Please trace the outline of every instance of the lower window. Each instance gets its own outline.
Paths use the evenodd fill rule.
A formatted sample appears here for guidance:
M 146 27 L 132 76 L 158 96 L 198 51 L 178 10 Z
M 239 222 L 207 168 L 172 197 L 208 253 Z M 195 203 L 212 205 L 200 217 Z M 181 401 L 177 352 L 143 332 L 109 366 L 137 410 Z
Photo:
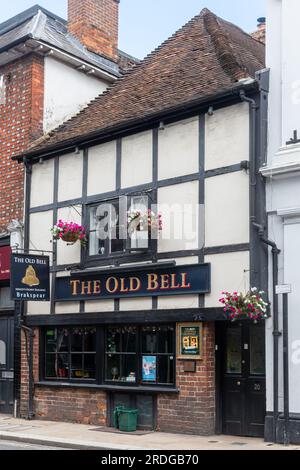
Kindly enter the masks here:
M 44 369 L 43 378 L 47 380 L 76 381 L 74 382 L 92 381 L 99 384 L 107 384 L 131 386 L 175 386 L 175 326 L 170 325 L 148 326 L 93 327 L 49 328 L 45 330 L 44 339 Z
M 157 385 L 173 385 L 175 381 L 174 379 L 175 363 L 175 328 L 172 326 L 148 326 L 146 327 L 112 327 L 106 329 L 106 341 L 105 380 L 111 382 L 118 382 L 130 384 Z
M 96 380 L 96 328 L 78 328 L 54 328 L 46 330 L 45 343 L 45 378 L 50 379 L 59 379 L 92 380 Z

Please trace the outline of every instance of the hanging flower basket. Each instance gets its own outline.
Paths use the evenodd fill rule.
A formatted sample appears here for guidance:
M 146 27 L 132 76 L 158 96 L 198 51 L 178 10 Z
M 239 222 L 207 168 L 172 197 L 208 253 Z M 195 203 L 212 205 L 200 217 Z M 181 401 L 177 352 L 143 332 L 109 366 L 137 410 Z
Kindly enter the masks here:
M 162 217 L 161 213 L 157 214 L 150 210 L 143 212 L 136 210 L 128 211 L 127 216 L 127 220 L 128 228 L 131 233 L 138 231 L 146 231 L 150 232 L 154 230 L 161 231 L 162 229 Z
M 55 226 L 51 229 L 52 235 L 54 240 L 61 240 L 69 244 L 75 244 L 78 240 L 82 244 L 80 245 L 85 246 L 87 242 L 87 238 L 86 231 L 84 227 L 73 222 L 68 222 L 59 220 Z
M 265 293 L 262 291 L 258 291 L 258 289 L 254 287 L 249 292 L 245 294 L 240 292 L 232 292 L 234 293 L 226 292 L 222 292 L 223 297 L 218 300 L 224 305 L 224 311 L 231 321 L 235 321 L 241 319 L 247 319 L 254 320 L 254 322 L 258 322 L 260 320 L 265 319 L 269 317 L 268 310 L 268 303 L 264 301 L 262 295 Z

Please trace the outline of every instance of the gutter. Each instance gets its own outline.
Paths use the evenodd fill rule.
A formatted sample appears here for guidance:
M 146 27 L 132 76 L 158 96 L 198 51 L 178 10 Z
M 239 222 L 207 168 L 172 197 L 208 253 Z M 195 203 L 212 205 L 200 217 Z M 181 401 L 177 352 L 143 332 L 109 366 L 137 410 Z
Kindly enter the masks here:
M 153 125 L 157 125 L 160 120 L 170 120 L 184 116 L 189 113 L 195 112 L 196 113 L 213 105 L 215 108 L 225 103 L 233 98 L 240 99 L 240 94 L 241 90 L 252 92 L 258 91 L 259 87 L 258 81 L 254 80 L 248 84 L 241 83 L 225 91 L 190 101 L 186 103 L 169 108 L 164 111 L 155 112 L 143 118 L 133 119 L 124 123 L 115 125 L 111 127 L 101 130 L 97 130 L 87 134 L 71 138 L 59 143 L 47 146 L 47 148 L 28 151 L 22 154 L 12 157 L 12 160 L 22 163 L 24 158 L 27 157 L 31 160 L 36 160 L 42 158 L 51 158 L 59 154 L 71 152 L 84 147 L 96 145 L 102 141 L 112 139 L 122 133 L 131 133 L 139 130 L 146 125 L 150 127 Z

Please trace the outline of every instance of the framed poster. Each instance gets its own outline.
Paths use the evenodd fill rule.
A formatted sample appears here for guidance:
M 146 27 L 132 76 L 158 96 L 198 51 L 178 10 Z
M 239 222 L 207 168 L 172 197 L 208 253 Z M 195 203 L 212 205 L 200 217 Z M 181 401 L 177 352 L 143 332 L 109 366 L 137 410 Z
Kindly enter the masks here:
M 202 359 L 202 348 L 203 328 L 202 323 L 181 323 L 177 325 L 177 359 Z
M 145 382 L 156 382 L 157 377 L 156 370 L 157 360 L 156 356 L 143 356 L 142 359 L 142 381 Z

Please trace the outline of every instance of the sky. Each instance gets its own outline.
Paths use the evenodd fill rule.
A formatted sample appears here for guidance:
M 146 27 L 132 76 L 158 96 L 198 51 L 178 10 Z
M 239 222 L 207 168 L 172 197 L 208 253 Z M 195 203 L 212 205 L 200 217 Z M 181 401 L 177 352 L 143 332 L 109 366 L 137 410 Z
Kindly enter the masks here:
M 223 18 L 233 22 L 246 31 L 251 32 L 255 30 L 258 18 L 266 15 L 265 0 L 120 0 L 120 31 L 119 48 L 124 51 L 138 58 L 142 58 L 149 53 L 171 35 L 191 18 L 200 12 L 202 8 L 206 7 Z M 1 0 L 0 22 L 4 21 L 37 3 L 61 17 L 67 18 L 67 0 L 14 0 L 7 2 Z

